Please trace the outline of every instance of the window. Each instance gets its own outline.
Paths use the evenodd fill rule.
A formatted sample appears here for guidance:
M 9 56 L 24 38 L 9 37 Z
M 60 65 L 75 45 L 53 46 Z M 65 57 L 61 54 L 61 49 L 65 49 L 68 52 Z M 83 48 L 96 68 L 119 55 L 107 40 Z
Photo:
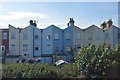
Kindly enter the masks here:
M 88 43 L 89 47 L 91 44 L 92 43 Z
M 2 48 L 2 52 L 6 51 L 5 50 L 5 46 L 1 46 Z
M 68 53 L 71 49 L 69 45 L 67 46 L 66 47 L 66 51 L 68 51 Z
M 70 33 L 66 33 L 65 37 L 66 35 L 66 39 L 70 39 Z
M 28 34 L 27 33 L 23 33 L 23 39 L 26 40 L 28 39 Z
M 15 34 L 13 33 L 11 33 L 11 39 L 15 39 Z
M 105 39 L 108 40 L 110 40 L 110 36 L 109 33 L 106 33 L 105 35 Z
M 82 47 L 81 46 L 79 43 L 77 46 L 78 49 Z
M 77 39 L 80 39 L 80 33 L 77 33 Z
M 50 38 L 50 35 L 47 35 L 47 40 L 51 39 Z
M 27 44 L 23 44 L 23 51 L 28 51 L 28 45 Z
M 7 32 L 3 32 L 2 37 L 2 39 L 7 39 Z
M 39 50 L 38 46 L 35 46 L 35 51 L 38 51 Z
M 35 39 L 38 39 L 38 35 L 35 35 Z
M 100 40 L 100 34 L 98 32 L 96 35 L 96 40 Z
M 50 51 L 50 44 L 47 44 L 46 49 L 48 51 Z
M 59 39 L 59 34 L 57 33 L 54 34 L 54 39 Z
M 118 33 L 117 34 L 117 39 L 120 39 L 120 32 Z
M 88 32 L 88 40 L 92 40 L 92 32 Z
M 15 51 L 15 45 L 13 43 L 11 46 L 11 51 Z

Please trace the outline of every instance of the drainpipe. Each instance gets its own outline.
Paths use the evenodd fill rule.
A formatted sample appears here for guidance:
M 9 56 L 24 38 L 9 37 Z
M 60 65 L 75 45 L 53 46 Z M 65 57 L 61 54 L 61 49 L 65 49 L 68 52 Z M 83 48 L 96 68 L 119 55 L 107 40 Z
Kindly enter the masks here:
M 42 38 L 43 30 L 41 30 L 41 56 L 42 54 Z
M 21 32 L 19 28 L 19 56 L 20 54 L 20 32 Z
M 113 29 L 113 47 L 115 47 L 115 43 L 114 32 L 114 27 L 112 27 Z

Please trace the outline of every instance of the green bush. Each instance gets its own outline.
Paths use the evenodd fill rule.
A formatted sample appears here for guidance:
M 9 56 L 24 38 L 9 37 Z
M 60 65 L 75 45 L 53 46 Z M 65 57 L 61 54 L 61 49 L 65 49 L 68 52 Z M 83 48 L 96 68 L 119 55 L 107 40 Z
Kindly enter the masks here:
M 110 66 L 111 67 L 113 62 L 119 63 L 120 61 L 120 45 L 118 44 L 115 48 L 111 48 L 111 46 L 107 44 L 102 44 L 98 46 L 96 46 L 92 44 L 93 45 L 88 46 L 90 47 L 83 46 L 78 54 L 75 59 L 75 64 L 77 65 L 78 71 L 81 71 L 79 72 L 85 76 L 83 77 L 90 78 L 99 78 L 103 77 L 102 78 L 107 76 L 108 78 L 107 74 L 108 75 L 107 71 L 110 70 Z
M 116 45 L 116 47 L 115 48 L 111 48 L 111 46 L 106 44 L 102 44 L 98 46 L 92 45 L 88 46 L 90 47 L 83 46 L 80 50 L 78 54 L 75 58 L 75 63 L 71 64 L 67 64 L 62 66 L 63 67 L 58 66 L 54 66 L 49 64 L 39 64 L 41 63 L 35 64 L 24 63 L 14 64 L 3 64 L 2 67 L 3 72 L 2 75 L 3 78 L 97 78 L 114 77 L 119 77 L 120 75 L 120 68 L 119 70 L 120 64 L 120 44 Z
M 65 65 L 61 67 L 57 66 L 55 66 L 47 64 L 38 64 L 40 63 L 36 64 L 22 63 L 18 64 L 7 64 L 3 65 L 3 78 L 59 78 L 63 77 L 64 78 L 75 77 L 77 76 L 76 69 L 77 71 L 76 65 L 72 64 Z

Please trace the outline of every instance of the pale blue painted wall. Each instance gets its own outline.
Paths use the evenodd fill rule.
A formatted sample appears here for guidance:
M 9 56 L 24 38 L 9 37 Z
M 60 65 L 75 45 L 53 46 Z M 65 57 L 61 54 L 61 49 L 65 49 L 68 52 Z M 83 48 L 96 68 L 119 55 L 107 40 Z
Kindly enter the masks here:
M 63 42 L 64 40 L 63 44 L 65 44 L 63 46 L 64 50 L 67 55 L 68 58 L 69 56 L 69 60 L 67 61 L 72 62 L 73 60 L 73 55 L 72 55 L 69 53 L 68 52 L 66 48 L 66 46 L 70 46 L 68 47 L 73 48 L 74 45 L 73 44 L 74 33 L 73 35 L 74 31 L 73 33 L 73 28 L 74 27 L 70 26 L 68 27 L 65 29 L 64 28 L 63 36 L 64 34 L 63 39 L 64 37 Z M 66 33 L 70 33 L 70 39 L 66 39 Z
M 55 53 L 55 47 L 58 47 L 59 53 L 62 49 L 62 30 L 59 28 L 53 25 L 50 26 L 43 30 L 42 41 L 42 52 L 43 56 L 45 54 L 51 54 L 51 56 Z M 41 61 L 43 62 L 52 63 L 52 59 L 53 61 L 52 57 L 46 57 L 42 57 Z M 59 38 L 60 39 L 55 40 L 54 36 L 56 32 L 57 34 L 58 32 Z M 47 39 L 47 35 L 50 35 L 50 39 L 48 41 Z M 50 45 L 50 49 L 49 51 L 47 45 Z

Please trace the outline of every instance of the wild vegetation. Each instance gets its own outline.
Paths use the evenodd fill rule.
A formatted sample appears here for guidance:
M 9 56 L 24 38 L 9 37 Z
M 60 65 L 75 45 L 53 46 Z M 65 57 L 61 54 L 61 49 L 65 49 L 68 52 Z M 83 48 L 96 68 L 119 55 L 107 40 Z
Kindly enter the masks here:
M 3 74 L 2 75 L 3 78 L 119 78 L 120 74 L 120 44 L 117 44 L 115 48 L 111 48 L 111 46 L 107 44 L 102 44 L 98 46 L 92 45 L 88 46 L 90 47 L 83 46 L 80 50 L 78 54 L 75 58 L 75 62 L 72 64 L 68 64 L 64 65 L 61 67 L 48 64 L 39 64 L 41 63 L 33 64 L 26 63 L 10 64 L 6 64 L 2 65 Z

